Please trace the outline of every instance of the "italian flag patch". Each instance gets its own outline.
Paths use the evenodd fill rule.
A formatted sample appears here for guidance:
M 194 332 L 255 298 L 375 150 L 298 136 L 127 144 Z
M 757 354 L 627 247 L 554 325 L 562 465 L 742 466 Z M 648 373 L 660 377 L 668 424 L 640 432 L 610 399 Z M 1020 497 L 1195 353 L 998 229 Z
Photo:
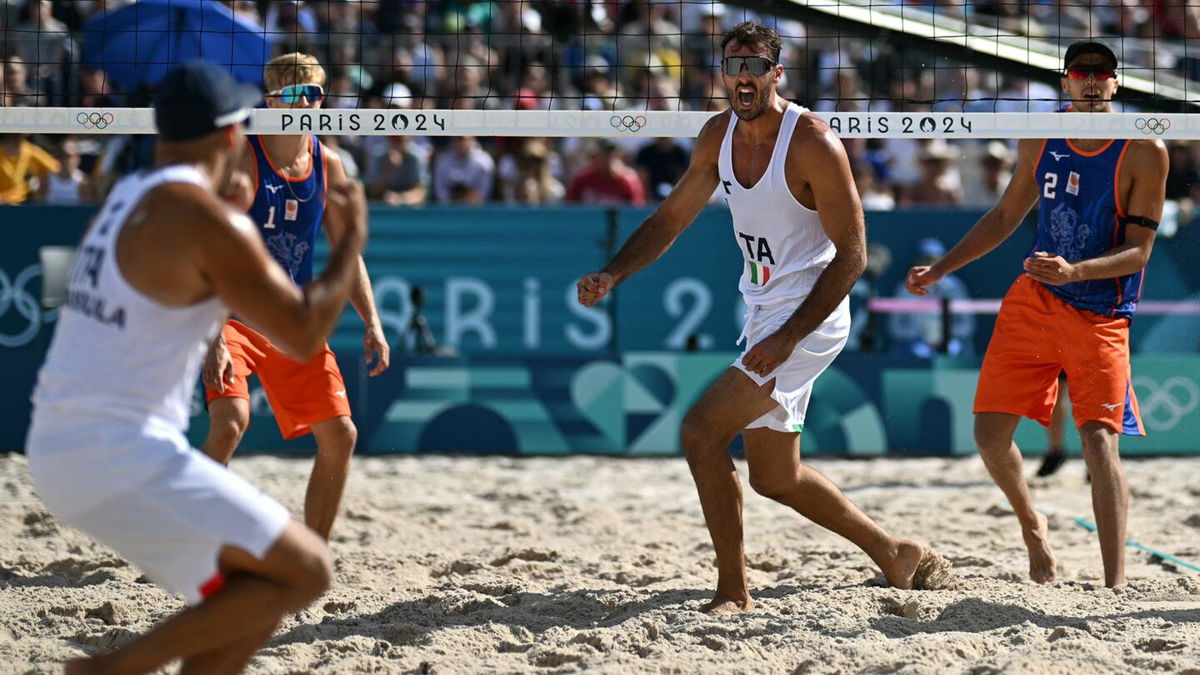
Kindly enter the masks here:
M 763 286 L 769 281 L 771 274 L 771 268 L 760 263 L 751 261 L 747 261 L 749 268 L 750 282 L 755 285 Z

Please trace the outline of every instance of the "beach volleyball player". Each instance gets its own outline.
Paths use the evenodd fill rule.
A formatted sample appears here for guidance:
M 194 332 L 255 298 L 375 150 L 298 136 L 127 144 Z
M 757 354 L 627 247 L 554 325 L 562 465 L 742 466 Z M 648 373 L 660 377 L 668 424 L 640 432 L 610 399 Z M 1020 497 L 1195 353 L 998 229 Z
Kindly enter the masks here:
M 1004 297 L 980 373 L 974 408 L 976 441 L 987 468 L 1016 511 L 1029 555 L 1031 579 L 1044 583 L 1057 578 L 1056 561 L 1049 544 L 1046 519 L 1038 512 L 1022 473 L 1022 458 L 1012 436 L 1022 416 L 1049 426 L 1057 395 L 1059 372 L 1065 372 L 1074 420 L 1080 434 L 1091 490 L 1107 586 L 1124 583 L 1124 551 L 1129 494 L 1118 452 L 1119 435 L 1145 435 L 1132 385 L 1129 352 L 1129 326 L 1140 296 L 1144 267 L 1148 263 L 1164 201 L 1168 156 L 1162 140 L 1030 139 L 1020 141 L 1017 170 L 999 201 L 950 252 L 931 266 L 912 267 L 905 282 L 911 292 L 920 295 L 940 278 L 985 255 L 1013 233 L 1033 205 L 1038 202 L 1037 236 L 1023 270 Z M 1103 43 L 1087 41 L 1068 46 L 1061 86 L 1071 102 L 1065 114 L 1107 113 L 1117 89 L 1117 58 Z
M 878 565 L 891 585 L 902 588 L 926 586 L 947 577 L 944 562 L 915 542 L 892 537 L 857 508 L 827 478 L 801 463 L 799 448 L 805 413 L 815 380 L 842 350 L 849 333 L 848 293 L 866 265 L 865 222 L 843 145 L 820 119 L 775 93 L 784 68 L 778 63 L 781 41 L 774 31 L 754 21 L 738 25 L 723 37 L 723 76 L 733 109 L 714 116 L 700 132 L 686 173 L 659 208 L 640 226 L 603 270 L 580 278 L 577 295 L 582 304 L 592 307 L 620 283 L 661 256 L 717 190 L 729 201 L 735 241 L 746 261 L 739 287 L 750 309 L 743 334 L 747 350 L 702 396 L 683 420 L 680 435 L 716 553 L 719 571 L 715 597 L 704 609 L 715 614 L 743 611 L 753 607 L 748 587 L 742 533 L 742 491 L 727 446 L 742 432 L 752 488 L 857 544 Z
M 141 568 L 150 578 L 192 605 L 113 652 L 68 664 L 68 672 L 149 672 L 182 657 L 185 672 L 236 672 L 270 636 L 283 616 L 305 607 L 328 587 L 332 573 L 326 543 L 273 500 L 188 445 L 185 434 L 194 384 L 209 344 L 231 310 L 254 321 L 274 342 L 299 359 L 319 351 L 341 313 L 355 278 L 365 234 L 365 202 L 360 186 L 332 185 L 329 213 L 342 230 L 324 273 L 301 290 L 270 257 L 254 225 L 216 196 L 245 148 L 242 126 L 262 94 L 237 82 L 224 69 L 196 61 L 170 71 L 156 88 L 158 145 L 155 166 L 127 176 L 116 185 L 81 242 L 58 325 L 38 379 L 26 451 L 36 491 L 51 511 Z
M 203 373 L 211 428 L 201 450 L 218 462 L 227 465 L 250 422 L 249 375 L 258 374 L 283 437 L 290 440 L 313 432 L 318 449 L 305 496 L 305 522 L 328 540 L 342 498 L 357 437 L 345 385 L 334 355 L 327 345 L 319 353 L 303 361 L 295 361 L 256 328 L 251 319 L 234 314 L 213 343 Z M 241 161 L 240 170 L 250 176 L 252 189 L 238 200 L 258 227 L 267 249 L 296 285 L 302 286 L 312 278 L 316 237 L 322 228 L 332 243 L 341 235 L 324 217 L 326 188 L 346 180 L 341 158 L 310 134 L 247 137 L 248 148 Z M 263 69 L 269 108 L 305 109 L 320 108 L 324 96 L 325 72 L 314 56 L 293 52 L 272 59 Z M 364 260 L 360 256 L 350 301 L 364 323 L 364 357 L 375 362 L 369 374 L 375 377 L 389 366 L 389 347 L 382 330 Z

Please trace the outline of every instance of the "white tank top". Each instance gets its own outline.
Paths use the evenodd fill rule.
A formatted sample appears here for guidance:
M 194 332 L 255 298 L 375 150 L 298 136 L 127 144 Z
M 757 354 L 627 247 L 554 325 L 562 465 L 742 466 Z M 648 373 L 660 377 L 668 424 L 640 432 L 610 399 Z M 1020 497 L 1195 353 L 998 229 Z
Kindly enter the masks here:
M 193 390 L 209 344 L 227 316 L 227 310 L 216 297 L 190 306 L 171 307 L 160 304 L 133 288 L 122 274 L 115 260 L 115 244 L 127 218 L 149 190 L 164 183 L 183 182 L 208 186 L 207 179 L 192 167 L 174 166 L 133 174 L 117 183 L 79 246 L 57 327 L 33 395 L 35 425 L 70 426 L 73 413 L 136 424 L 139 428 L 182 433 L 187 427 Z
M 817 212 L 801 205 L 790 192 L 785 176 L 786 157 L 796 124 L 806 109 L 790 103 L 785 111 L 769 164 L 758 183 L 748 188 L 740 184 L 734 174 L 732 158 L 732 138 L 739 118 L 732 113 L 720 150 L 718 168 L 724 194 L 731 212 L 735 240 L 745 260 L 739 288 L 748 305 L 771 305 L 786 301 L 794 302 L 807 297 L 819 276 L 833 258 L 836 250 L 822 227 Z

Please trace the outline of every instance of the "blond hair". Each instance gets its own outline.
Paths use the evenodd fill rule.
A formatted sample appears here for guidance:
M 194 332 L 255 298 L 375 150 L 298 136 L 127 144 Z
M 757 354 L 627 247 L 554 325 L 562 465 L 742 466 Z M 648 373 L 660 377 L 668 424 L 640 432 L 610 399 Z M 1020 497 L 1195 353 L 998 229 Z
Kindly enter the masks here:
M 295 84 L 318 84 L 324 86 L 326 81 L 326 74 L 324 69 L 313 55 L 297 52 L 277 56 L 264 66 L 264 83 L 268 92 L 277 90 L 283 87 Z

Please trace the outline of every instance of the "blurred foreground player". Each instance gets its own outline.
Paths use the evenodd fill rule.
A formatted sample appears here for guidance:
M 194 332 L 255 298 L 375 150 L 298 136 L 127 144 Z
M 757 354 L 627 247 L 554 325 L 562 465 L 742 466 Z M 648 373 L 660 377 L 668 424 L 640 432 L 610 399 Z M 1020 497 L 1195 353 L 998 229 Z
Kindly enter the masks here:
M 325 543 L 272 499 L 190 447 L 185 437 L 191 395 L 207 346 L 231 310 L 250 318 L 288 352 L 302 359 L 319 350 L 341 312 L 355 275 L 366 232 L 362 189 L 337 185 L 330 211 L 344 226 L 324 275 L 301 290 L 269 256 L 253 224 L 216 197 L 245 147 L 242 125 L 261 96 L 212 64 L 194 62 L 172 70 L 159 85 L 156 101 L 158 148 L 155 166 L 121 179 L 83 237 L 58 325 L 34 394 L 34 412 L 27 443 L 29 465 L 38 494 L 54 514 L 115 550 L 169 591 L 182 595 L 190 606 L 118 650 L 67 664 L 67 672 L 149 672 L 182 658 L 184 673 L 236 672 L 266 640 L 285 615 L 305 607 L 329 586 L 332 571 Z

